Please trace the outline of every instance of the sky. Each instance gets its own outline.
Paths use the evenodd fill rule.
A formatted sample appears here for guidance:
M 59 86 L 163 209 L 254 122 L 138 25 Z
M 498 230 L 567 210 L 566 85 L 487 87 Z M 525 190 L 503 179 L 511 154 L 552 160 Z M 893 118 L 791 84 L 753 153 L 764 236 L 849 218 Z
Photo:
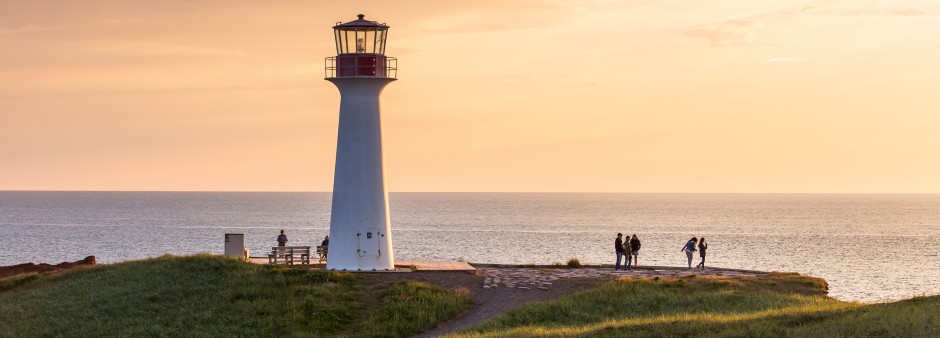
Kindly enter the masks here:
M 391 25 L 386 53 L 399 59 L 398 79 L 382 93 L 383 137 L 389 191 L 841 193 L 940 193 L 940 1 L 810 1 L 531 1 L 527 0 L 429 1 L 78 1 L 0 0 L 0 190 L 310 191 L 331 191 L 338 119 L 339 92 L 323 78 L 324 58 L 335 54 L 331 26 L 359 15 Z

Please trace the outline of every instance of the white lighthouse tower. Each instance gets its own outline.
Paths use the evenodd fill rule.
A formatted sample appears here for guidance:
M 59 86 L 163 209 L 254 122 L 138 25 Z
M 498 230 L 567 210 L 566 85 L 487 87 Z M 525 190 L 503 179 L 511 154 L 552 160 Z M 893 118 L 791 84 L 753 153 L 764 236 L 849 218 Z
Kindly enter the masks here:
M 397 60 L 384 55 L 388 26 L 377 22 L 365 20 L 360 13 L 357 20 L 337 24 L 333 27 L 337 56 L 326 58 L 326 79 L 336 85 L 341 94 L 339 124 L 330 227 L 330 240 L 327 268 L 338 270 L 394 270 L 394 259 L 382 144 L 380 107 L 379 96 L 385 86 L 396 79 Z

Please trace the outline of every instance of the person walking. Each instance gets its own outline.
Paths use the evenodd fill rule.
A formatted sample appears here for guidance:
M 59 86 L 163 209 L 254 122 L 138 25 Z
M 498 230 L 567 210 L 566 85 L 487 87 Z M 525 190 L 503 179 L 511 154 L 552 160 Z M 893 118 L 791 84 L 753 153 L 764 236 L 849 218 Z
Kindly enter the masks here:
M 626 260 L 625 263 L 625 270 L 632 270 L 631 263 L 632 265 L 632 255 L 633 249 L 632 251 L 631 243 L 628 235 L 627 240 L 624 241 L 624 256 Z
M 622 233 L 618 233 L 615 242 L 615 248 L 616 258 L 615 271 L 620 270 L 620 267 L 624 248 L 622 238 Z
M 286 244 L 288 241 L 288 239 L 286 235 L 284 229 L 280 230 L 280 234 L 277 238 L 278 246 L 286 246 Z
M 632 254 L 634 261 L 634 265 L 635 267 L 638 263 L 638 250 L 639 252 L 641 246 L 641 242 L 638 238 L 636 234 L 632 234 L 632 238 L 630 241 L 630 245 L 632 249 Z
M 704 265 L 705 261 L 707 246 L 707 244 L 704 237 L 702 237 L 699 241 L 698 247 L 700 256 L 701 258 L 701 263 L 700 263 L 696 266 L 704 270 L 705 266 Z
M 688 267 L 691 271 L 692 268 L 691 263 L 692 262 L 693 252 L 696 251 L 697 238 L 696 237 L 692 237 L 683 247 L 680 251 L 680 252 L 684 251 L 687 257 L 688 261 Z

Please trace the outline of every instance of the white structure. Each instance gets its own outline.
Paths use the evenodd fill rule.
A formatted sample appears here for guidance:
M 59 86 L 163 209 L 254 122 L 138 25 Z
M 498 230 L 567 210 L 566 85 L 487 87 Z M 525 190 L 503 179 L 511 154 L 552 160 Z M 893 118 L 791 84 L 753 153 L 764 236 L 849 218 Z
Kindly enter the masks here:
M 339 124 L 330 227 L 330 240 L 327 269 L 359 271 L 394 270 L 394 253 L 392 243 L 382 144 L 379 95 L 385 86 L 395 80 L 397 60 L 384 55 L 388 26 L 364 19 L 364 15 L 360 14 L 357 20 L 345 23 L 338 23 L 333 28 L 338 56 L 326 58 L 326 79 L 336 85 L 341 95 Z
M 226 256 L 243 258 L 247 258 L 247 250 L 245 246 L 244 234 L 226 233 L 225 236 L 225 247 L 224 251 Z

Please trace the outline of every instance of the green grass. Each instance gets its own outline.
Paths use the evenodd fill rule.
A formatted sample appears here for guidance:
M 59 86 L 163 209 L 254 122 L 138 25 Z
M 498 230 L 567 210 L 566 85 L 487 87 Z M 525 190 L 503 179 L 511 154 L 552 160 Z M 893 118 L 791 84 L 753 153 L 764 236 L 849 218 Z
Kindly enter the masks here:
M 199 255 L 183 257 L 164 256 L 159 258 L 84 268 L 58 274 L 17 276 L 0 280 L 0 337 L 53 336 L 97 337 L 168 336 L 260 337 L 287 336 L 405 336 L 430 329 L 439 322 L 453 317 L 471 303 L 466 290 L 450 291 L 411 281 L 396 282 L 368 288 L 359 275 L 258 265 L 216 256 Z M 415 313 L 414 317 L 397 315 L 398 312 Z
M 465 330 L 455 336 L 482 337 L 605 336 L 609 337 L 632 336 L 670 337 L 675 336 L 792 337 L 852 337 L 867 336 L 890 337 L 935 337 L 940 335 L 940 297 L 924 297 L 887 304 L 867 304 L 839 301 L 825 296 L 826 281 L 792 274 L 773 274 L 762 277 L 694 277 L 651 279 L 622 279 L 552 301 L 526 305 Z
M 433 327 L 443 319 L 453 318 L 471 304 L 469 289 L 445 290 L 430 285 L 426 283 L 404 280 L 390 283 L 383 289 L 382 296 L 383 306 L 371 316 L 364 325 L 362 333 L 369 336 L 400 336 L 422 332 Z

